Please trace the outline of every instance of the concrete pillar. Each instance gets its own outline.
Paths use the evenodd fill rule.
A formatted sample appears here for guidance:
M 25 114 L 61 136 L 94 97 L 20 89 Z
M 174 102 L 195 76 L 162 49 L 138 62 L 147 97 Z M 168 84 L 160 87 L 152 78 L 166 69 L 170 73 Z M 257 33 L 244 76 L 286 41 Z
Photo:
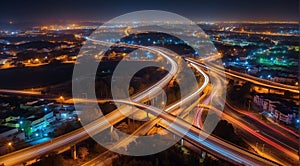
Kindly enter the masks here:
M 184 146 L 184 141 L 181 137 L 181 141 L 180 139 L 181 143 L 181 146 Z
M 71 147 L 71 155 L 74 160 L 78 159 L 77 158 L 76 145 L 75 145 Z

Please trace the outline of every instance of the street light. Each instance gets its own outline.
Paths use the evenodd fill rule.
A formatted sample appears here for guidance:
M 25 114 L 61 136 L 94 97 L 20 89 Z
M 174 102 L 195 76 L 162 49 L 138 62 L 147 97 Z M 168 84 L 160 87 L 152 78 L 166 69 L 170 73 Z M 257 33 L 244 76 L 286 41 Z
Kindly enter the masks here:
M 12 146 L 12 142 L 8 142 L 8 146 Z
M 62 104 L 64 100 L 64 97 L 62 96 L 60 96 L 59 99 L 61 103 L 61 108 L 62 106 Z

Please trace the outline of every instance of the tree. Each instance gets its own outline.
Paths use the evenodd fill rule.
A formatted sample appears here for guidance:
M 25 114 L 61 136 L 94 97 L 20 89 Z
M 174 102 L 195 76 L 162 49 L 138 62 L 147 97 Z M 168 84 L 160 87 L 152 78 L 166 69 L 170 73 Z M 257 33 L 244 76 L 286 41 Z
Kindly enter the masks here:
M 89 153 L 87 148 L 85 147 L 79 147 L 78 152 L 79 157 L 83 159 L 85 159 L 85 158 Z
M 251 87 L 251 83 L 249 82 L 245 82 L 247 83 L 243 84 L 240 90 L 239 96 L 240 96 L 239 98 L 241 102 L 245 102 L 247 99 L 248 98 L 249 98 Z
M 55 135 L 57 136 L 62 135 L 66 133 L 70 132 L 78 128 L 79 127 L 78 124 L 77 124 L 73 122 L 68 121 L 64 123 L 60 126 L 60 127 L 55 130 L 56 131 Z
M 219 122 L 212 133 L 213 134 L 225 140 L 237 145 L 245 148 L 247 149 L 250 147 L 235 133 L 234 128 L 231 123 L 227 123 L 229 122 L 225 120 L 220 120 Z
M 63 156 L 58 155 L 54 153 L 52 153 L 47 156 L 48 157 L 43 156 L 40 161 L 31 165 L 32 166 L 64 166 L 64 161 L 62 157 Z
M 24 130 L 25 134 L 26 137 L 30 137 L 32 135 L 33 131 L 32 132 L 31 122 L 26 120 L 25 119 L 23 123 L 20 127 Z

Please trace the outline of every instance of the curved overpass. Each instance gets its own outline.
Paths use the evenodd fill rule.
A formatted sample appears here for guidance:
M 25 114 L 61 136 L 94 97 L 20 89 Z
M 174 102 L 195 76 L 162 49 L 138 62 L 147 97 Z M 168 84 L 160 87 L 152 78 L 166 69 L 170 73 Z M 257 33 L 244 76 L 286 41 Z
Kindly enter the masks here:
M 286 85 L 279 83 L 263 79 L 258 78 L 250 75 L 241 73 L 234 71 L 226 69 L 225 72 L 225 74 L 230 76 L 236 78 L 250 82 L 256 85 L 257 85 L 269 88 L 281 90 L 287 91 L 295 93 L 299 93 L 299 87 L 290 85 Z M 207 64 L 209 65 L 205 65 L 197 61 L 189 59 L 185 59 L 188 61 L 195 64 L 202 66 L 204 66 L 209 69 L 217 73 L 223 72 L 220 68 L 210 63 Z
M 246 151 L 232 144 L 230 144 L 222 140 L 211 135 L 200 129 L 177 117 L 169 113 L 147 105 L 124 100 L 114 100 L 114 102 L 122 103 L 136 106 L 148 110 L 152 114 L 163 119 L 159 124 L 160 125 L 173 133 L 185 138 L 189 142 L 198 147 L 218 157 L 235 164 L 242 165 L 279 165 L 279 164 L 255 154 Z M 189 131 L 186 134 L 185 131 Z

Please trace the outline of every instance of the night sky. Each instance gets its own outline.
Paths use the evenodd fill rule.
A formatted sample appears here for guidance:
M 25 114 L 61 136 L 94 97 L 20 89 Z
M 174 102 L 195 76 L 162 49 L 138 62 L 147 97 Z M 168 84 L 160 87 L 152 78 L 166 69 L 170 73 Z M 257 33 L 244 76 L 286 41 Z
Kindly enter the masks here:
M 254 20 L 298 21 L 299 17 L 299 7 L 298 0 L 168 0 L 170 1 L 162 0 L 134 0 L 132 1 L 124 0 L 47 0 L 2 0 L 0 6 L 0 22 L 7 22 L 10 20 L 17 22 L 24 21 L 37 21 L 41 22 L 66 20 L 73 21 L 88 21 L 92 20 L 97 21 L 106 21 L 120 15 L 137 10 L 163 10 L 177 13 L 195 21 L 211 21 L 234 20 Z

